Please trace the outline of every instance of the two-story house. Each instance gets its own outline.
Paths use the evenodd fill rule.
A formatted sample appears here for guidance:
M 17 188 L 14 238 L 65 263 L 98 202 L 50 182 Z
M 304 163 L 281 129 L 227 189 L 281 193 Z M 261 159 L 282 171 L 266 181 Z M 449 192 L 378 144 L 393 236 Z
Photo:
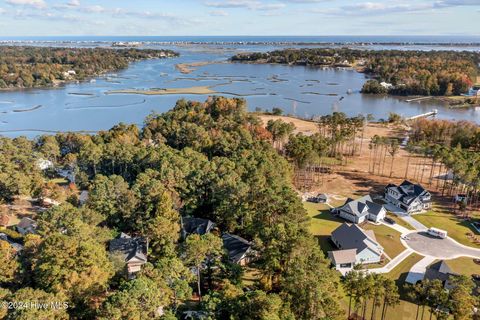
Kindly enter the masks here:
M 387 185 L 385 189 L 385 195 L 384 197 L 387 202 L 403 210 L 408 213 L 413 213 L 422 211 L 427 210 L 431 208 L 431 194 L 419 184 L 414 184 L 406 180 L 399 186 L 392 184 Z

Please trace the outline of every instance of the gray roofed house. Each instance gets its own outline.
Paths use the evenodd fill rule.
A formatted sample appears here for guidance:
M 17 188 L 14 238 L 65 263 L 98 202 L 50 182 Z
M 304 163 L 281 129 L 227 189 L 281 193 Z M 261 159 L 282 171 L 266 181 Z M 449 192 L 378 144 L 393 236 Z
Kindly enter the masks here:
M 341 217 L 346 220 L 355 223 L 362 223 L 368 220 L 372 221 L 377 222 L 385 218 L 386 212 L 385 208 L 381 204 L 374 203 L 370 195 L 367 195 L 355 200 L 349 198 L 343 206 L 333 209 L 332 212 L 337 213 Z
M 372 230 L 364 230 L 355 224 L 344 223 L 332 232 L 331 237 L 332 242 L 336 245 L 339 250 L 344 252 L 332 251 L 328 256 L 335 258 L 335 256 L 342 257 L 342 262 L 344 257 L 352 260 L 352 251 L 345 251 L 348 250 L 355 250 L 355 261 L 349 261 L 354 263 L 350 266 L 353 268 L 353 264 L 360 264 L 377 263 L 381 261 L 384 250 L 382 246 L 378 243 Z M 337 260 L 332 260 L 337 267 Z M 346 266 L 341 267 L 346 269 Z
M 24 236 L 27 234 L 32 234 L 36 233 L 37 226 L 38 226 L 36 221 L 32 219 L 24 216 L 16 226 L 17 231 Z
M 251 261 L 253 254 L 252 246 L 250 242 L 238 236 L 226 233 L 222 235 L 223 244 L 228 254 L 229 260 L 234 263 L 239 264 L 243 266 L 247 264 Z
M 398 186 L 393 184 L 390 184 L 385 187 L 385 195 L 384 197 L 387 202 L 409 213 L 419 212 L 424 210 L 428 210 L 431 206 L 431 194 L 420 185 L 418 184 L 414 184 L 406 180 Z
M 139 237 L 133 238 L 127 234 L 121 233 L 119 237 L 110 241 L 109 249 L 110 253 L 115 254 L 119 254 L 123 258 L 126 265 L 127 274 L 130 279 L 133 278 L 136 273 L 140 271 L 142 266 L 147 262 L 147 242 L 145 238 Z
M 182 238 L 186 238 L 189 234 L 196 234 L 203 235 L 208 233 L 216 226 L 213 222 L 207 219 L 192 217 L 181 217 L 182 233 Z
M 424 279 L 432 281 L 433 280 L 440 280 L 446 289 L 451 289 L 453 286 L 451 282 L 453 277 L 459 276 L 458 274 L 452 271 L 452 269 L 448 266 L 448 262 L 444 260 L 440 260 L 429 265 L 426 269 Z

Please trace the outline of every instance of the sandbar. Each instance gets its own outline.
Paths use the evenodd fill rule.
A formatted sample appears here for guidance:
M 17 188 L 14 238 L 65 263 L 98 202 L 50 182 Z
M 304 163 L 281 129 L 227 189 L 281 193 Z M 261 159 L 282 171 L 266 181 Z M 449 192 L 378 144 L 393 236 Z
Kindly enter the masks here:
M 193 86 L 195 87 L 181 88 L 162 88 L 145 90 L 137 89 L 131 89 L 115 90 L 107 91 L 106 94 L 131 94 L 152 95 L 173 95 L 184 94 L 203 95 L 214 94 L 218 92 L 212 90 L 210 86 Z

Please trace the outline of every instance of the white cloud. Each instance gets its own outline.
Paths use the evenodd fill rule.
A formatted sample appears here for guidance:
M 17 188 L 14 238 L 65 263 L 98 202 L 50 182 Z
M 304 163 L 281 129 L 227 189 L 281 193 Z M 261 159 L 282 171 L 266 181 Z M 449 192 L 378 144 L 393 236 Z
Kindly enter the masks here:
M 444 7 L 463 6 L 480 6 L 480 1 L 478 0 L 438 0 L 440 1 L 436 1 L 434 4 L 435 7 Z
M 260 1 L 256 0 L 225 0 L 227 1 L 206 2 L 205 5 L 209 7 L 220 8 L 243 8 L 251 10 L 258 10 L 265 11 L 278 10 L 284 8 L 286 5 L 283 3 L 265 4 Z
M 6 10 L 2 8 L 0 8 L 0 14 L 5 14 L 6 12 Z
M 66 6 L 75 7 L 79 7 L 80 5 L 80 1 L 78 0 L 72 0 L 66 4 L 68 5 Z
M 6 3 L 16 6 L 28 6 L 42 9 L 47 7 L 47 5 L 45 1 L 43 0 L 6 0 Z
M 99 5 L 92 5 L 94 6 L 90 6 L 82 8 L 81 10 L 88 13 L 102 13 L 106 11 L 107 10 L 103 7 Z
M 214 10 L 209 12 L 209 14 L 212 16 L 227 16 L 229 15 L 228 12 L 227 12 L 223 10 Z

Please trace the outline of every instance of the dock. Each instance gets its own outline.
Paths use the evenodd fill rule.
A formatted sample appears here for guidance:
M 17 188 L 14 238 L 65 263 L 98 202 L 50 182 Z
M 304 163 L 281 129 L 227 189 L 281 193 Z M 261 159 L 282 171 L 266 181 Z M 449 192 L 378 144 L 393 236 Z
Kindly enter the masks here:
M 438 110 L 437 109 L 433 109 L 432 111 L 422 114 L 410 117 L 405 119 L 406 120 L 414 120 L 422 118 L 433 117 L 437 115 L 438 114 Z
M 433 98 L 430 96 L 426 96 L 428 97 L 421 97 L 404 100 L 407 102 L 413 102 L 425 100 Z

